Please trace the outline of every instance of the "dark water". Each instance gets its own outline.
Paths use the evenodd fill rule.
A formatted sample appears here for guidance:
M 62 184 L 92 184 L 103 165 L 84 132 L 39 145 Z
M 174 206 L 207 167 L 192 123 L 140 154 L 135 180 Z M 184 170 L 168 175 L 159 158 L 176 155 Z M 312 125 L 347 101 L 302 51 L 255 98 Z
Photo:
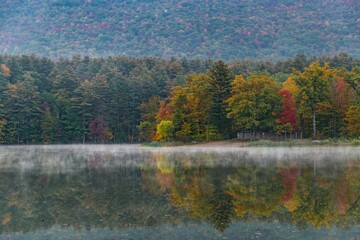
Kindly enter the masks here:
M 48 146 L 0 147 L 0 239 L 297 239 L 360 239 L 360 147 L 335 148 L 326 147 L 318 148 L 143 148 L 138 146 L 122 145 L 104 146 L 100 145 L 88 146 Z

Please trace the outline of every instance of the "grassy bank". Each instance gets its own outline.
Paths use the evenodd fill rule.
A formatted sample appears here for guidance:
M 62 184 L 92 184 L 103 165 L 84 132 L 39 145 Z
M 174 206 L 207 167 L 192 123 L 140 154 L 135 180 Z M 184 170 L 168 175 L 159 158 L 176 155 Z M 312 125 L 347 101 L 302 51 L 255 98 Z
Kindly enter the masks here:
M 186 146 L 191 146 L 218 147 L 222 147 L 220 146 L 227 147 L 300 147 L 323 146 L 360 146 L 360 139 L 336 139 L 316 140 L 312 140 L 307 139 L 303 140 L 277 141 L 266 140 L 252 141 L 246 141 L 246 142 L 235 140 L 217 141 L 213 142 L 193 143 L 171 142 L 156 142 L 144 143 L 143 146 L 154 147 L 163 147 Z
M 305 147 L 312 146 L 360 146 L 360 139 L 328 139 L 326 140 L 301 140 L 279 141 L 272 141 L 266 140 L 254 141 L 245 143 L 245 146 L 252 147 L 296 147 L 307 146 Z

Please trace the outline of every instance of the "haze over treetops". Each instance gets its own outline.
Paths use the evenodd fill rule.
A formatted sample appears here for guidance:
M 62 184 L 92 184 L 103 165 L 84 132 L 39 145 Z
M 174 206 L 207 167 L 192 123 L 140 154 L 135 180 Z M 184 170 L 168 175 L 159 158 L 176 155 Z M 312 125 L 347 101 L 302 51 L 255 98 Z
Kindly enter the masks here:
M 0 4 L 0 54 L 35 54 L 49 56 L 54 58 L 71 56 L 78 53 L 85 55 L 99 56 L 123 54 L 131 56 L 180 57 L 209 57 L 224 60 L 247 57 L 261 59 L 267 58 L 282 59 L 295 56 L 296 54 L 315 55 L 330 55 L 341 52 L 345 52 L 360 58 L 360 0 L 319 0 L 315 1 L 303 0 L 229 0 L 225 1 L 215 0 L 198 1 L 194 0 L 67 0 L 2 0 Z

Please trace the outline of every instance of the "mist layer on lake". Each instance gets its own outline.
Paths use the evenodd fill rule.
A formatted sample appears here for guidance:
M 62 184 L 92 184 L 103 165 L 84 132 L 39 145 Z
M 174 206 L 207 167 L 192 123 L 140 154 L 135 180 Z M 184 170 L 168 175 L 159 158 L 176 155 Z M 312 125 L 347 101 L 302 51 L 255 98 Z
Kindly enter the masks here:
M 315 161 L 319 164 L 325 164 L 331 161 L 339 162 L 349 160 L 360 160 L 360 147 L 274 147 L 270 148 L 262 147 L 228 147 L 224 146 L 218 147 L 198 147 L 194 146 L 186 147 L 165 147 L 159 148 L 143 147 L 139 145 L 60 145 L 36 146 L 0 146 L 0 169 L 11 169 L 24 171 L 34 169 L 53 172 L 68 172 L 77 171 L 89 167 L 99 167 L 111 170 L 113 167 L 132 167 L 140 165 L 151 167 L 154 161 L 159 154 L 169 156 L 175 160 L 182 161 L 190 160 L 203 165 L 222 165 L 226 166 L 237 165 L 247 162 L 251 162 L 262 165 L 274 164 L 274 162 L 286 162 L 297 161 L 304 162 Z

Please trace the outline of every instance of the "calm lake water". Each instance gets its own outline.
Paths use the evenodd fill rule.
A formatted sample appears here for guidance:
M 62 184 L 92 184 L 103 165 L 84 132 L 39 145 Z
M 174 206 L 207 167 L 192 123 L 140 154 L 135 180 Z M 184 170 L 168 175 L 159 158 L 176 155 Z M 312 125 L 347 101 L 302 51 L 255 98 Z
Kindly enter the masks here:
M 199 147 L 157 148 L 148 148 L 135 145 L 82 145 L 66 146 L 0 146 L 0 239 L 297 239 L 360 239 L 360 147 L 267 148 L 203 148 Z

